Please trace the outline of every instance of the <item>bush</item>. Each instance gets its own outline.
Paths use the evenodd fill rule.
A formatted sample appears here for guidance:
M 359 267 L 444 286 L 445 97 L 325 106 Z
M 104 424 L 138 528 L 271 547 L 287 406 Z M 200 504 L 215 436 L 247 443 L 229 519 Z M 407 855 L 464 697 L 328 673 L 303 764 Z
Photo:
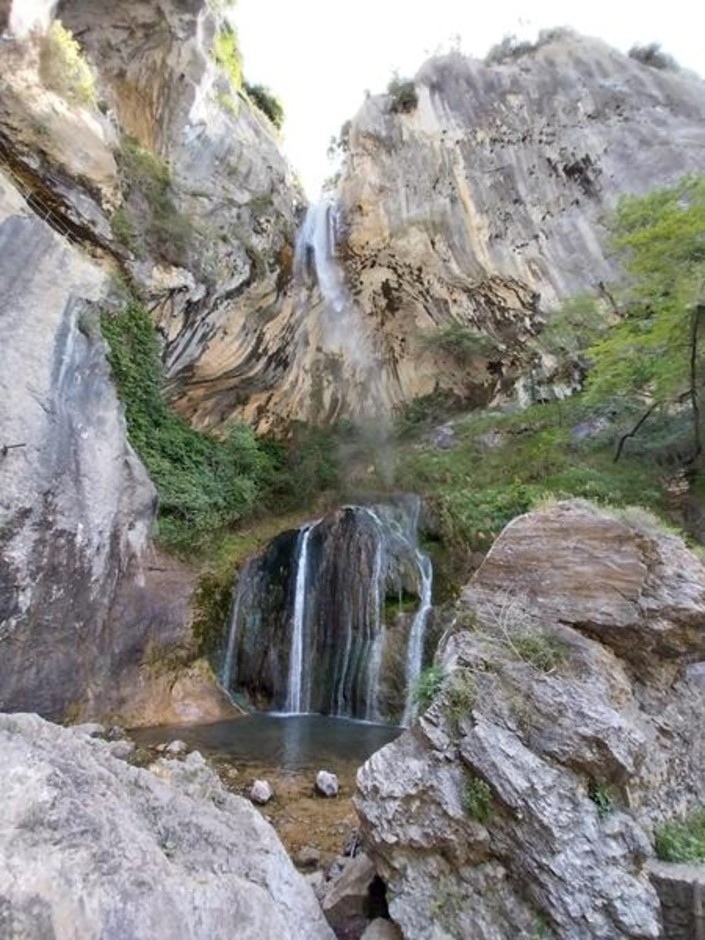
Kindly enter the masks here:
M 480 823 L 485 824 L 491 820 L 493 813 L 493 800 L 491 788 L 484 780 L 476 776 L 472 776 L 467 783 L 463 793 L 463 803 L 466 813 L 473 819 Z
M 213 55 L 217 64 L 228 77 L 235 91 L 239 91 L 242 86 L 242 63 L 237 33 L 231 26 L 224 26 L 216 35 L 214 42 Z
M 39 60 L 40 77 L 45 86 L 56 92 L 68 101 L 82 105 L 97 105 L 97 99 L 93 72 L 84 58 L 80 47 L 70 31 L 57 19 L 41 40 Z
M 487 357 L 497 352 L 497 345 L 491 338 L 456 322 L 432 331 L 427 331 L 420 336 L 421 346 L 431 350 L 437 349 L 452 357 L 461 364 L 470 358 L 476 356 Z
M 244 88 L 248 96 L 258 109 L 265 114 L 277 129 L 281 129 L 284 121 L 284 109 L 281 102 L 266 86 L 259 84 L 252 84 L 245 83 Z
M 135 138 L 125 135 L 116 156 L 126 201 L 113 216 L 112 225 L 116 237 L 132 251 L 151 250 L 170 263 L 183 264 L 192 235 L 192 227 L 189 219 L 180 212 L 174 203 L 171 173 L 165 161 L 141 145 Z
M 659 44 L 654 42 L 643 46 L 635 45 L 628 52 L 629 57 L 649 67 L 661 70 L 666 70 L 679 71 L 679 66 L 675 59 L 671 56 L 663 52 Z
M 475 704 L 477 693 L 477 689 L 474 675 L 471 669 L 457 669 L 451 675 L 445 697 L 446 711 L 451 722 L 456 726 L 468 716 Z
M 501 41 L 490 49 L 485 58 L 486 65 L 498 64 L 517 59 L 538 49 L 538 43 L 533 43 L 529 41 L 519 41 L 515 35 L 505 35 Z
M 665 821 L 655 828 L 655 849 L 658 858 L 664 861 L 673 862 L 705 862 L 705 808 L 701 808 L 691 812 L 682 819 Z
M 129 439 L 144 463 L 157 489 L 159 497 L 159 538 L 170 548 L 182 554 L 189 554 L 200 549 L 215 531 L 235 522 L 249 512 L 274 475 L 272 462 L 249 428 L 233 424 L 224 440 L 195 430 L 168 406 L 163 393 L 163 377 L 158 342 L 149 316 L 141 305 L 132 301 L 121 314 L 103 314 L 101 328 L 109 347 L 109 358 L 120 397 L 124 403 Z
M 443 668 L 439 665 L 433 665 L 422 672 L 418 678 L 416 684 L 413 697 L 415 702 L 419 707 L 421 711 L 426 710 L 431 704 L 440 691 L 444 676 Z
M 555 670 L 565 658 L 566 652 L 566 646 L 559 638 L 550 635 L 540 630 L 525 629 L 517 633 L 511 633 L 508 637 L 508 643 L 513 651 L 522 660 L 542 672 L 549 673 Z
M 607 785 L 602 783 L 591 781 L 588 786 L 588 796 L 596 806 L 598 815 L 602 819 L 606 818 L 614 809 L 614 800 Z
M 401 79 L 398 75 L 394 75 L 390 81 L 387 88 L 387 94 L 391 97 L 390 110 L 393 113 L 408 113 L 414 110 L 418 105 L 418 96 L 416 90 L 414 81 L 411 79 Z

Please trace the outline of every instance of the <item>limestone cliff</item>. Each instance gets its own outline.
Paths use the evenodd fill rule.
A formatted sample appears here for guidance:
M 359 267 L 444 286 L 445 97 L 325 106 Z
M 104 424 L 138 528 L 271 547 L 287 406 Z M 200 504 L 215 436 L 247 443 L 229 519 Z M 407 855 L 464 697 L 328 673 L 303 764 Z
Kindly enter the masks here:
M 395 93 L 367 98 L 340 142 L 347 152 L 338 194 L 347 232 L 341 250 L 349 288 L 383 343 L 387 399 L 394 403 L 444 386 L 483 402 L 506 390 L 519 371 L 551 369 L 532 341 L 540 316 L 562 298 L 592 290 L 615 277 L 616 269 L 605 248 L 605 217 L 622 193 L 642 194 L 657 186 L 670 184 L 684 173 L 705 170 L 705 83 L 692 75 L 649 67 L 597 41 L 554 30 L 533 49 L 487 63 L 452 54 L 427 61 L 410 86 L 400 86 Z
M 158 585 L 160 564 L 145 558 L 156 502 L 154 489 L 127 441 L 122 408 L 115 393 L 98 322 L 100 311 L 119 309 L 124 281 L 143 297 L 164 335 L 167 370 L 181 407 L 202 424 L 231 417 L 232 399 L 220 399 L 218 378 L 231 390 L 230 367 L 245 375 L 250 356 L 253 376 L 276 366 L 276 355 L 251 356 L 261 325 L 277 313 L 288 277 L 296 194 L 269 121 L 239 95 L 215 57 L 214 43 L 224 24 L 205 4 L 131 3 L 128 14 L 119 4 L 62 3 L 59 15 L 84 42 L 82 49 L 52 18 L 57 4 L 36 4 L 31 17 L 23 4 L 12 5 L 0 52 L 0 236 L 2 246 L 0 461 L 0 707 L 34 709 L 55 717 L 80 707 L 122 709 L 131 696 L 125 676 L 131 671 L 141 696 L 150 677 L 138 671 L 160 643 L 182 644 L 188 637 L 188 580 L 176 593 Z M 170 714 L 163 674 L 158 681 L 161 715 Z M 196 407 L 186 387 L 200 388 Z

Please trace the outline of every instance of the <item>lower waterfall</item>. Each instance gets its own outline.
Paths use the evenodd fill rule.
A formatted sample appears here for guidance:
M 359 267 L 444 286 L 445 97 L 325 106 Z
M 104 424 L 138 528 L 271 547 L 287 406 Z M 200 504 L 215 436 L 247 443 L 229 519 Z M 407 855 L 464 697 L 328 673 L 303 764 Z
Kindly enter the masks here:
M 387 505 L 345 507 L 299 529 L 282 533 L 243 568 L 234 589 L 230 623 L 221 676 L 222 685 L 232 693 L 245 694 L 256 707 L 297 714 L 310 712 L 408 724 L 414 716 L 413 688 L 422 669 L 427 626 L 431 607 L 432 565 L 417 543 L 418 498 L 402 497 Z

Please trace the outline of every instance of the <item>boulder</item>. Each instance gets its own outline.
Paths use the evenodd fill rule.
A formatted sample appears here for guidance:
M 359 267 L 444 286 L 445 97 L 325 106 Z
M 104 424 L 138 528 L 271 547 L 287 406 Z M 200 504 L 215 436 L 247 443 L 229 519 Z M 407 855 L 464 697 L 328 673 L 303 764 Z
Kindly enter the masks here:
M 258 805 L 265 805 L 273 799 L 274 793 L 272 786 L 267 780 L 257 779 L 252 784 L 249 795 L 252 802 Z
M 506 528 L 462 595 L 454 629 L 446 634 L 437 657 L 446 674 L 435 701 L 408 732 L 372 756 L 359 772 L 357 803 L 365 845 L 389 891 L 389 911 L 407 937 L 448 936 L 495 938 L 536 935 L 537 930 L 569 940 L 661 937 L 661 909 L 648 869 L 654 824 L 705 801 L 705 741 L 701 717 L 705 701 L 703 686 L 689 676 L 689 663 L 702 661 L 705 632 L 705 569 L 678 538 L 661 530 L 644 513 L 608 513 L 574 500 L 520 517 Z
M 317 793 L 325 797 L 331 798 L 337 796 L 339 791 L 339 783 L 336 775 L 330 772 L 321 769 L 317 774 L 315 781 L 315 788 Z
M 402 940 L 402 935 L 401 931 L 397 925 L 391 921 L 383 918 L 375 918 L 367 927 L 359 940 Z
M 105 742 L 85 737 L 29 714 L 0 715 L 0 788 L 3 794 L 3 824 L 0 828 L 0 915 L 2 936 L 51 936 L 57 940 L 109 940 L 174 940 L 281 938 L 333 938 L 310 888 L 294 868 L 274 832 L 249 802 L 226 791 L 197 751 L 182 761 L 159 759 L 153 773 L 115 760 Z
M 311 846 L 304 846 L 294 855 L 294 862 L 298 868 L 308 869 L 315 868 L 321 863 L 321 854 L 319 850 Z
M 322 908 L 328 922 L 336 929 L 342 929 L 351 923 L 368 919 L 369 913 L 370 888 L 376 876 L 375 867 L 368 855 L 361 854 L 347 861 L 341 874 L 336 878 L 328 889 L 322 902 Z

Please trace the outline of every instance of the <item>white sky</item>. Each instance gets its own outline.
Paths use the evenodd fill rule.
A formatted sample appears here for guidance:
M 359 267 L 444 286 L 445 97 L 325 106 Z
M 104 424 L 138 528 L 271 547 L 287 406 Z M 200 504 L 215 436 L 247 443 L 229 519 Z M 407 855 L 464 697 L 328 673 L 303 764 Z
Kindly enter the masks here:
M 361 105 L 366 88 L 375 93 L 383 91 L 395 69 L 403 76 L 412 76 L 430 54 L 448 49 L 458 36 L 463 53 L 481 57 L 507 34 L 533 38 L 540 27 L 569 26 L 586 35 L 596 36 L 624 51 L 635 45 L 656 41 L 684 67 L 705 74 L 705 7 L 700 0 L 560 0 L 487 0 L 478 4 L 466 0 L 237 0 L 233 18 L 237 25 L 247 81 L 266 84 L 280 97 L 285 108 L 284 146 L 294 169 L 299 173 L 311 200 L 317 197 L 322 180 L 332 172 L 325 155 L 330 139 Z

